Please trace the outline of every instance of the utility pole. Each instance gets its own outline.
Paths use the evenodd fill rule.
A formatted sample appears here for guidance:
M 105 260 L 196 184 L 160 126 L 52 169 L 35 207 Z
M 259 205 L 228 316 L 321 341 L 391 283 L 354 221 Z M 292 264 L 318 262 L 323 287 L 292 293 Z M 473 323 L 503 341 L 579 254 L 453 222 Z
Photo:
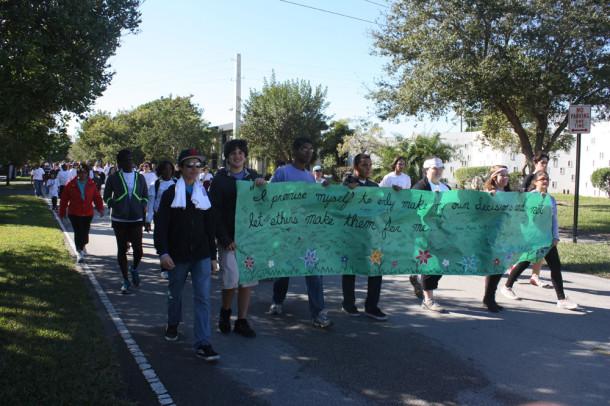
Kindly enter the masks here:
M 241 121 L 241 57 L 240 53 L 236 53 L 236 67 L 235 90 L 235 106 L 234 110 L 235 114 L 233 125 L 233 138 L 239 138 L 239 133 Z

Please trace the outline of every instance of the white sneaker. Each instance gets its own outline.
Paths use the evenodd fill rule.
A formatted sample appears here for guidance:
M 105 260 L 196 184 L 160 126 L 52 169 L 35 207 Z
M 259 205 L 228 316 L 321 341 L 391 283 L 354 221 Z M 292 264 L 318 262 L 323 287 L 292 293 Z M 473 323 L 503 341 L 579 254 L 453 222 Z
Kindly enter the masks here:
M 440 313 L 444 313 L 445 309 L 437 302 L 433 300 L 423 300 L 421 305 L 422 309 Z
M 557 307 L 563 309 L 570 310 L 574 310 L 579 308 L 577 307 L 579 307 L 577 303 L 571 301 L 566 297 L 565 299 L 559 300 L 557 302 Z
M 82 255 L 83 261 L 86 257 L 87 253 L 85 249 L 84 249 L 80 251 L 81 257 Z
M 331 326 L 333 324 L 331 320 L 329 319 L 326 311 L 322 310 L 312 321 L 314 327 L 322 328 L 326 328 Z
M 162 278 L 166 280 L 169 280 L 169 275 L 168 271 L 161 271 L 161 273 L 160 273 Z
M 80 252 L 77 252 L 77 263 L 83 263 L 84 261 L 84 257 L 82 253 L 82 251 L 78 251 Z
M 520 298 L 513 290 L 513 288 L 505 287 L 507 286 L 502 286 L 500 290 L 503 296 L 509 299 L 514 300 L 520 300 Z
M 267 314 L 272 315 L 281 315 L 283 312 L 282 306 L 283 305 L 279 304 L 272 303 L 267 313 Z

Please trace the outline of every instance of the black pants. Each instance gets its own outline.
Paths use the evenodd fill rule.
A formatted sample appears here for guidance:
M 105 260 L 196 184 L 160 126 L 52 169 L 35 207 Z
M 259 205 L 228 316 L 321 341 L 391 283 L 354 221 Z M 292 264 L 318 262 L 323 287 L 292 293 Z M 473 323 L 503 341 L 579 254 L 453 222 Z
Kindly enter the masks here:
M 143 231 L 143 222 L 122 222 L 112 221 L 112 226 L 115 234 L 117 245 L 117 260 L 124 278 L 128 279 L 128 265 L 127 256 L 128 242 L 130 243 L 133 251 L 133 261 L 132 268 L 136 269 L 142 259 L 143 253 L 142 243 Z
M 90 225 L 92 220 L 92 216 L 80 216 L 68 215 L 69 219 L 71 223 L 74 233 L 75 246 L 78 252 L 84 249 L 86 244 L 89 242 L 89 237 Z
M 367 292 L 367 296 L 365 302 L 365 311 L 378 309 L 378 304 L 380 297 L 380 293 L 382 281 L 382 276 L 374 276 L 368 277 Z M 347 309 L 355 307 L 355 275 L 343 275 L 342 278 L 343 302 L 342 303 L 343 307 Z
M 485 277 L 485 292 L 484 299 L 488 299 L 495 298 L 495 293 L 497 289 L 497 287 L 503 275 L 504 274 L 497 274 L 493 275 L 489 275 Z
M 58 198 L 55 196 L 53 196 L 51 200 L 52 202 L 52 209 L 55 210 L 57 209 L 57 202 Z
M 563 282 L 561 270 L 561 264 L 557 248 L 553 246 L 550 251 L 546 254 L 545 259 L 551 270 L 551 277 L 552 283 L 557 295 L 557 299 L 561 300 L 565 299 L 565 294 L 563 288 Z M 531 263 L 527 261 L 525 261 L 517 264 L 511 271 L 505 286 L 512 288 L 515 282 L 521 274 Z
M 423 290 L 434 290 L 438 288 L 438 283 L 440 279 L 441 279 L 443 275 L 422 275 L 422 286 Z

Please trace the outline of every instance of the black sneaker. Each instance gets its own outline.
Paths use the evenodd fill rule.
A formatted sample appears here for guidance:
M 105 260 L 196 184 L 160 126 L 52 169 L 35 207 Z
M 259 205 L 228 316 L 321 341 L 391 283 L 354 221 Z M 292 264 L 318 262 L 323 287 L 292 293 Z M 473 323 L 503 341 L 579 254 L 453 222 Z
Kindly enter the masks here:
M 367 316 L 376 320 L 382 321 L 386 321 L 388 318 L 386 314 L 382 312 L 379 308 L 365 310 L 366 317 Z
M 224 334 L 227 334 L 231 332 L 231 320 L 230 322 L 231 314 L 231 309 L 225 309 L 221 308 L 219 317 L 218 326 L 219 331 Z
M 247 320 L 248 319 L 237 319 L 234 326 L 234 332 L 248 338 L 252 338 L 256 337 L 256 333 L 255 332 L 250 326 Z
M 409 275 L 409 280 L 413 287 L 416 297 L 420 299 L 423 299 L 423 289 L 421 284 L 419 280 L 419 276 L 417 275 Z
M 356 317 L 361 315 L 361 313 L 356 306 L 348 307 L 343 306 L 342 309 L 342 311 L 348 314 L 349 316 Z
M 178 338 L 178 326 L 176 325 L 172 326 L 168 325 L 165 332 L 165 340 L 170 341 L 176 341 Z
M 483 300 L 483 304 L 487 307 L 488 311 L 492 312 L 493 313 L 497 313 L 505 309 L 497 303 L 495 299 L 496 298 L 490 297 L 492 298 L 484 298 Z
M 213 350 L 212 346 L 208 344 L 209 345 L 203 345 L 199 347 L 196 351 L 196 356 L 203 359 L 207 362 L 214 362 L 220 359 L 220 355 Z

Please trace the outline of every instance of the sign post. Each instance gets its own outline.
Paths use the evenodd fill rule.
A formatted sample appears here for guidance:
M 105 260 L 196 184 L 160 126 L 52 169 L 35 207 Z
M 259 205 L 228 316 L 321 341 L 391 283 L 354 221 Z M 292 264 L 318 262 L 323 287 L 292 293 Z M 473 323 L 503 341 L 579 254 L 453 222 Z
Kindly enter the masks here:
M 587 105 L 571 105 L 569 108 L 569 132 L 577 134 L 576 147 L 576 166 L 575 181 L 574 204 L 573 235 L 573 243 L 577 243 L 578 221 L 579 193 L 580 170 L 581 140 L 581 133 L 590 133 L 591 119 L 591 106 Z

